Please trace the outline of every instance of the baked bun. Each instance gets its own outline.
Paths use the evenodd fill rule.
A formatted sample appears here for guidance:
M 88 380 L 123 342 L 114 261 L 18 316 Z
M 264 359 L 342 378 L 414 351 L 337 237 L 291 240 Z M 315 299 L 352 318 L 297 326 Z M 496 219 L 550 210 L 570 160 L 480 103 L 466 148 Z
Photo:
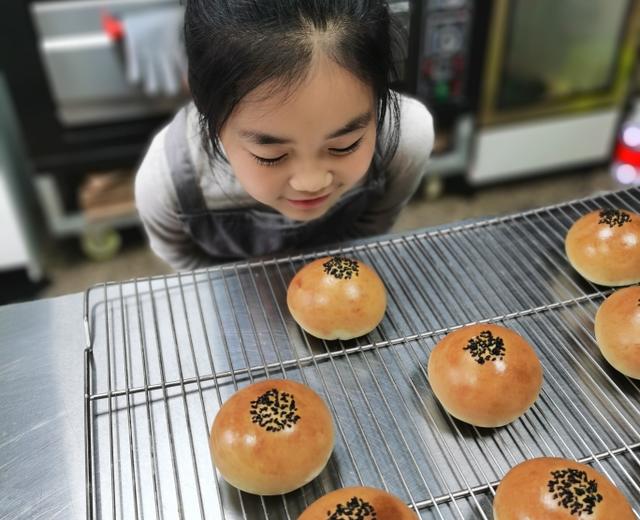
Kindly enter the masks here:
M 346 340 L 364 335 L 372 331 L 382 320 L 386 307 L 386 292 L 383 284 L 376 272 L 362 262 L 339 256 L 318 259 L 306 265 L 296 273 L 289 286 L 287 294 L 287 304 L 293 318 L 305 331 L 319 338 L 329 340 L 337 339 Z
M 347 519 L 370 520 L 418 520 L 418 516 L 402 501 L 395 496 L 383 490 L 369 487 L 346 487 L 329 493 L 318 499 L 304 511 L 298 520 L 340 520 Z
M 591 282 L 607 286 L 622 286 L 640 282 L 640 215 L 626 211 L 609 209 L 594 211 L 583 216 L 574 223 L 568 232 L 565 241 L 565 250 L 570 263 L 579 274 Z
M 275 495 L 290 492 L 306 484 L 317 476 L 325 466 L 331 454 L 334 443 L 334 429 L 331 415 L 323 400 L 309 387 L 291 380 L 275 380 L 271 379 L 258 382 L 238 391 L 220 408 L 213 422 L 209 441 L 212 458 L 214 463 L 226 481 L 243 491 L 261 495 Z
M 432 351 L 428 363 L 428 378 L 433 391 L 444 408 L 454 417 L 470 424 L 483 427 L 498 427 L 514 421 L 532 405 L 538 396 L 542 382 L 542 367 L 533 349 L 520 335 L 509 329 L 493 324 L 476 324 L 454 331 L 443 338 Z
M 529 460 L 515 466 L 504 477 L 498 487 L 494 500 L 493 508 L 494 520 L 515 520 L 530 519 L 559 520 L 634 520 L 635 516 L 625 497 L 608 479 L 590 466 L 566 459 L 541 457 Z
M 640 379 L 640 285 L 617 290 L 603 302 L 596 313 L 595 322 L 595 334 L 597 343 L 604 357 L 614 368 L 628 377 Z

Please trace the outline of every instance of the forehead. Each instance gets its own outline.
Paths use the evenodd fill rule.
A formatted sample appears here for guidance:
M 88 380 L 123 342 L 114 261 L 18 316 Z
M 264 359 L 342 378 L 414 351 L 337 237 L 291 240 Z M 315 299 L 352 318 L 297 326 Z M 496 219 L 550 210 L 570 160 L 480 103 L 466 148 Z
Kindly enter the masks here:
M 237 130 L 259 130 L 274 134 L 285 134 L 295 137 L 302 132 L 306 134 L 313 132 L 324 135 L 334 131 L 356 116 L 374 109 L 374 96 L 372 87 L 362 82 L 352 73 L 325 57 L 312 64 L 306 77 L 289 88 L 283 88 L 275 83 L 262 85 L 243 98 L 229 118 L 227 124 Z

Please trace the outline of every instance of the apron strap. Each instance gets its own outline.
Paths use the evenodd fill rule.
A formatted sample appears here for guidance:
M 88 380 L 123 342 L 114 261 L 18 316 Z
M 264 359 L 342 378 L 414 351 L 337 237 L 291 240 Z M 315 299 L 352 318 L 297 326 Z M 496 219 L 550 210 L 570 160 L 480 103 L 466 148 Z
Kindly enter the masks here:
M 169 126 L 165 138 L 165 148 L 170 174 L 173 181 L 179 205 L 182 213 L 195 213 L 208 210 L 199 184 L 189 150 L 187 139 L 187 108 L 185 107 L 178 112 Z

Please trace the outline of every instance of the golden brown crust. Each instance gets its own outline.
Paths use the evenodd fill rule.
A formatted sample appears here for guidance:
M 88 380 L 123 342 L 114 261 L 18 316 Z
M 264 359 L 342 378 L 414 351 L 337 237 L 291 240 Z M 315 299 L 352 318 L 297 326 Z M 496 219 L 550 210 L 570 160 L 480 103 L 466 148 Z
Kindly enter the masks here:
M 525 412 L 537 398 L 542 382 L 542 367 L 532 347 L 520 336 L 512 330 L 493 324 L 478 324 L 461 328 L 445 336 L 432 351 L 428 363 L 428 376 L 431 387 L 442 405 L 451 415 L 465 422 L 481 427 L 498 427 L 513 421 Z
M 246 492 L 264 495 L 284 494 L 302 486 L 318 475 L 326 464 L 334 446 L 334 430 L 331 414 L 321 397 L 310 388 L 294 381 L 271 379 L 255 383 L 238 391 L 223 405 L 214 419 L 209 440 L 211 453 L 214 463 L 224 478 L 231 484 Z
M 304 511 L 298 520 L 328 520 L 334 518 L 341 520 L 349 519 L 374 520 L 417 520 L 418 516 L 403 502 L 397 497 L 382 490 L 369 487 L 349 487 L 339 489 L 325 495 L 317 500 Z M 343 508 L 343 512 L 339 512 L 339 505 Z
M 640 215 L 624 210 L 596 210 L 583 216 L 574 223 L 568 232 L 565 241 L 565 251 L 571 264 L 581 276 L 594 283 L 609 286 L 621 286 L 640 282 Z
M 597 343 L 605 359 L 617 370 L 629 377 L 640 379 L 640 285 L 617 290 L 604 301 L 599 308 L 595 318 L 595 334 Z
M 314 336 L 324 339 L 349 339 L 367 334 L 375 328 L 383 318 L 386 308 L 386 292 L 383 284 L 376 272 L 364 263 L 343 257 L 325 257 L 311 262 L 298 271 L 290 283 L 287 294 L 287 304 L 292 316 L 303 329 Z
M 543 457 L 526 461 L 512 468 L 501 481 L 494 499 L 494 520 L 544 519 L 549 520 L 631 520 L 636 518 L 623 494 L 603 475 L 589 466 L 568 459 Z

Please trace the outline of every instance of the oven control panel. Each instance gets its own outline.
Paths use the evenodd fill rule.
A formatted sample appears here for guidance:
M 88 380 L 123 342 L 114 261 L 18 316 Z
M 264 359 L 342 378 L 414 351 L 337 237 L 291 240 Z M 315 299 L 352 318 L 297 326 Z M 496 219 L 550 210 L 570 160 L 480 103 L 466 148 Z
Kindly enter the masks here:
M 458 104 L 464 100 L 473 16 L 473 2 L 469 0 L 430 0 L 423 8 L 420 36 L 420 46 L 418 65 L 417 95 L 432 104 Z

